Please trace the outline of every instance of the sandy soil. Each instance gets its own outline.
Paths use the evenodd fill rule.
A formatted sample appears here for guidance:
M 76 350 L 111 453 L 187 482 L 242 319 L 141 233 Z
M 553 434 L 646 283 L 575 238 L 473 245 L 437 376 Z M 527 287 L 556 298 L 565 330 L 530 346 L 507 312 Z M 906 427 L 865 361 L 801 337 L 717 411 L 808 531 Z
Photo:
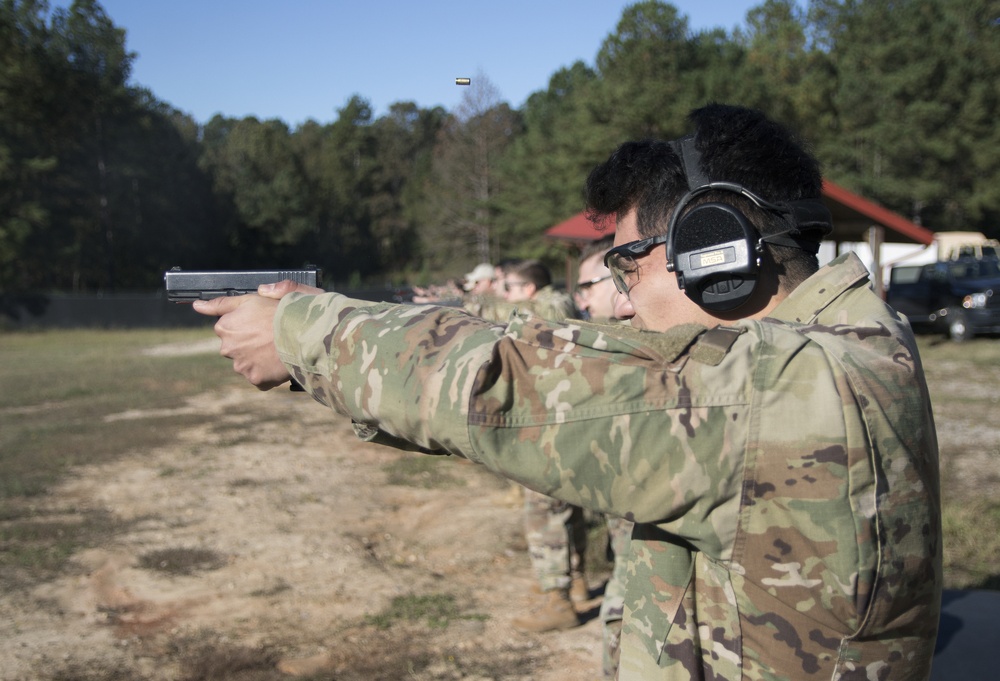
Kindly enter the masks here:
M 81 468 L 51 499 L 61 509 L 102 510 L 125 527 L 112 544 L 73 555 L 74 575 L 41 585 L 10 608 L 0 623 L 0 679 L 76 678 L 128 679 L 231 678 L 192 672 L 192 656 L 203 650 L 266 651 L 267 662 L 282 672 L 322 678 L 401 678 L 424 679 L 478 678 L 555 680 L 600 678 L 599 583 L 591 585 L 596 597 L 581 608 L 587 623 L 572 631 L 535 635 L 512 630 L 509 621 L 534 605 L 530 565 L 524 549 L 520 510 L 511 499 L 509 485 L 479 467 L 460 460 L 439 458 L 409 485 L 387 484 L 387 467 L 409 455 L 356 441 L 349 424 L 303 395 L 278 390 L 263 394 L 242 386 L 225 393 L 200 396 L 178 413 L 213 413 L 211 423 L 178 432 L 171 446 L 132 455 L 111 464 Z M 370 619 L 389 608 L 394 597 L 443 594 L 453 599 L 458 612 L 445 627 L 405 621 L 383 630 Z M 157 568 L 157 556 L 166 568 L 173 551 L 203 560 L 184 575 Z M 108 419 L 158 419 L 172 412 L 129 412 Z

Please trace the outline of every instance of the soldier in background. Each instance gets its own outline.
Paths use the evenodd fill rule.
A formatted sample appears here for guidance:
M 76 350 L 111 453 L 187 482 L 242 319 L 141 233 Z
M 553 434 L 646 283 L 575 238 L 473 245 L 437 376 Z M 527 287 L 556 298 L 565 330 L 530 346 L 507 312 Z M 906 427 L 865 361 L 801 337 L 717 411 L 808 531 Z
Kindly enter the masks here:
M 602 625 L 602 671 L 605 679 L 610 680 L 616 677 L 619 659 L 630 536 L 632 532 L 633 523 L 621 517 L 606 515 L 609 554 L 613 561 L 612 573 L 606 584 L 600 610 Z M 611 272 L 604 263 L 604 257 L 613 245 L 613 236 L 608 236 L 586 246 L 580 253 L 577 282 L 573 293 L 577 309 L 591 321 L 597 323 L 614 323 L 614 300 L 617 295 Z
M 549 321 L 559 321 L 575 318 L 577 314 L 571 297 L 564 292 L 553 287 L 551 272 L 548 267 L 538 260 L 525 260 L 512 263 L 505 270 L 502 285 L 504 299 L 510 307 L 529 312 Z
M 579 258 L 577 283 L 574 289 L 574 301 L 577 308 L 586 319 L 600 323 L 615 323 L 614 312 L 614 299 L 618 294 L 613 282 L 611 273 L 604 263 L 604 256 L 613 245 L 613 236 L 608 236 L 589 244 L 582 249 Z
M 481 263 L 465 276 L 463 285 L 464 293 L 462 300 L 462 307 L 473 315 L 488 318 L 492 317 L 491 312 L 498 300 L 502 298 L 502 294 L 498 289 L 499 282 L 496 273 L 496 269 L 491 263 Z
M 541 632 L 571 628 L 581 624 L 574 604 L 588 600 L 589 592 L 584 573 L 588 529 L 583 509 L 524 487 L 523 492 L 523 507 L 525 536 L 532 565 L 542 596 L 541 603 L 528 614 L 512 621 L 514 627 L 527 631 Z M 577 316 L 570 296 L 553 288 L 551 271 L 537 259 L 511 263 L 506 269 L 502 286 L 507 306 L 520 312 L 528 312 L 548 321 L 562 321 Z
M 483 316 L 478 312 L 485 306 L 487 307 L 500 296 L 494 285 L 496 280 L 494 266 L 488 263 L 480 263 L 460 280 L 461 288 L 451 279 L 444 286 L 413 287 L 412 303 L 421 304 L 438 304 L 452 306 L 461 306 L 477 316 Z

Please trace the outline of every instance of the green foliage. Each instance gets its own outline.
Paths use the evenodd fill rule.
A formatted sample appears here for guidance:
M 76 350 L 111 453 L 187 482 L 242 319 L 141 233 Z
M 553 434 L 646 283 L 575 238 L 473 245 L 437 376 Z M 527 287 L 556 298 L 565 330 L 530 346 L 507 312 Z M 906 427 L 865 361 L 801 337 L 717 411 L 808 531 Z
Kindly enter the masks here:
M 456 111 L 444 121 L 435 147 L 428 187 L 430 223 L 423 226 L 421 237 L 424 254 L 432 270 L 448 275 L 458 275 L 468 270 L 477 263 L 497 260 L 508 245 L 499 245 L 497 224 L 498 198 L 505 190 L 499 167 L 501 160 L 520 129 L 520 118 L 499 96 L 499 92 L 483 73 L 476 75 Z
M 400 271 L 413 264 L 415 257 L 419 255 L 419 226 L 426 223 L 426 202 L 421 188 L 427 183 L 432 167 L 432 152 L 437 134 L 443 124 L 446 115 L 443 109 L 422 110 L 410 101 L 391 105 L 389 114 L 374 122 L 373 131 L 379 162 L 372 174 L 372 183 L 366 199 L 369 209 L 371 238 L 377 250 L 379 264 L 389 272 Z
M 799 130 L 819 130 L 831 110 L 826 96 L 834 75 L 824 50 L 812 49 L 808 22 L 800 5 L 792 0 L 769 0 L 748 13 L 746 30 L 736 30 L 734 38 L 745 50 L 745 57 L 740 66 L 742 103 L 765 110 L 774 117 Z
M 134 448 L 151 447 L 172 437 L 177 424 L 203 421 L 200 415 L 168 412 L 182 405 L 185 396 L 236 380 L 233 372 L 213 352 L 194 355 L 149 355 L 149 348 L 167 343 L 205 341 L 210 331 L 151 331 L 115 332 L 62 330 L 42 333 L 17 333 L 0 335 L 0 353 L 5 360 L 0 366 L 0 446 L 0 511 L 8 498 L 40 496 L 71 466 L 80 463 L 98 463 Z M 147 408 L 168 410 L 155 424 L 127 418 L 108 420 L 131 410 Z
M 997 5 L 989 0 L 950 0 L 891 2 L 887 0 L 868 0 L 862 3 L 825 4 L 825 30 L 836 36 L 829 55 L 840 73 L 830 99 L 838 114 L 838 135 L 819 140 L 828 173 L 864 195 L 872 196 L 911 219 L 937 229 L 982 226 L 986 215 L 996 216 L 996 160 L 985 160 L 983 149 L 995 146 L 999 132 L 995 120 L 998 103 L 996 83 L 1000 73 L 1000 30 Z M 988 186 L 980 181 L 989 176 Z
M 18 2 L 3 0 L 0 4 L 0 291 L 19 279 L 18 264 L 34 232 L 47 222 L 49 214 L 40 182 L 55 168 L 56 162 L 53 149 L 47 144 L 54 115 L 53 91 L 59 84 L 52 82 L 46 50 L 48 31 L 41 16 L 45 6 L 37 2 Z
M 617 31 L 606 38 L 597 57 L 597 68 L 601 78 L 600 101 L 603 110 L 602 121 L 614 144 L 623 139 L 642 137 L 673 137 L 682 131 L 684 116 L 695 102 L 691 101 L 690 78 L 697 61 L 697 44 L 689 38 L 688 21 L 674 6 L 651 0 L 647 0 L 625 8 L 617 27 Z
M 277 120 L 261 122 L 252 117 L 239 120 L 225 120 L 217 117 L 206 127 L 206 138 L 211 140 L 202 158 L 202 166 L 208 176 L 214 178 L 214 193 L 232 208 L 234 219 L 229 237 L 231 246 L 261 263 L 290 245 L 298 243 L 310 229 L 312 220 L 308 212 L 310 195 L 286 125 Z
M 499 169 L 504 190 L 497 199 L 496 225 L 500 241 L 509 246 L 502 255 L 554 260 L 555 249 L 553 244 L 543 242 L 537 237 L 546 229 L 583 209 L 582 178 L 614 148 L 611 142 L 602 140 L 591 103 L 595 97 L 598 81 L 596 73 L 581 61 L 569 68 L 560 70 L 550 79 L 548 91 L 533 93 L 521 112 L 523 131 L 511 144 L 504 155 Z
M 162 270 L 177 265 L 188 268 L 321 265 L 333 284 L 441 279 L 460 274 L 477 262 L 511 256 L 540 257 L 555 266 L 563 250 L 543 237 L 546 228 L 582 210 L 582 187 L 588 171 L 626 138 L 682 135 L 689 109 L 715 100 L 754 106 L 796 129 L 814 147 L 828 177 L 932 229 L 978 230 L 1000 237 L 1000 128 L 994 120 L 1000 107 L 1000 11 L 995 0 L 869 0 L 765 0 L 743 17 L 724 17 L 733 28 L 694 32 L 678 8 L 660 0 L 642 0 L 627 7 L 599 46 L 592 66 L 580 61 L 561 69 L 517 111 L 504 102 L 485 74 L 478 74 L 453 113 L 400 101 L 377 119 L 364 96 L 353 95 L 329 122 L 309 121 L 294 130 L 277 120 L 215 118 L 201 125 L 130 81 L 135 54 L 127 48 L 127 36 L 94 0 L 80 0 L 50 13 L 42 0 L 0 0 L 0 295 L 39 290 L 97 291 L 160 286 Z

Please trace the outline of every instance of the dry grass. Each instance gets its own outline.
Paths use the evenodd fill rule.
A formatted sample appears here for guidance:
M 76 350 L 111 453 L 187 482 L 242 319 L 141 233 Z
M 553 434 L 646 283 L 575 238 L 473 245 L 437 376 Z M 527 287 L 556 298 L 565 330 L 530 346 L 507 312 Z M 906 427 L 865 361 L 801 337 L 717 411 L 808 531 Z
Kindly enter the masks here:
M 95 545 L 123 529 L 106 514 L 68 509 L 56 519 L 40 514 L 33 500 L 42 496 L 76 465 L 97 463 L 158 446 L 172 438 L 178 428 L 203 420 L 197 413 L 170 414 L 190 396 L 237 379 L 219 357 L 205 353 L 188 356 L 151 356 L 145 351 L 160 344 L 205 341 L 207 331 L 82 331 L 0 334 L 0 442 L 0 586 L 0 590 L 15 584 L 47 579 L 61 569 L 67 557 L 82 546 Z M 107 417 L 134 409 L 162 409 L 165 415 L 155 420 L 118 420 L 110 428 Z

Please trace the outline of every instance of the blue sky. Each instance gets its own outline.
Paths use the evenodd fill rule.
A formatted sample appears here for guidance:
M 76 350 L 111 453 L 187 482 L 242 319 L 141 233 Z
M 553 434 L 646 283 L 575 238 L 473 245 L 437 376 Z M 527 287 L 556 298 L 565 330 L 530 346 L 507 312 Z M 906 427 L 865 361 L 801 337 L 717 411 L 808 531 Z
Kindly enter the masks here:
M 354 93 L 368 99 L 379 117 L 396 101 L 414 101 L 423 108 L 440 105 L 453 110 L 464 92 L 454 79 L 484 73 L 508 103 L 519 108 L 531 93 L 547 88 L 550 75 L 580 59 L 592 67 L 603 40 L 614 31 L 623 9 L 634 0 L 512 0 L 485 2 L 450 0 L 241 0 L 99 0 L 113 23 L 127 31 L 127 48 L 136 54 L 131 82 L 149 88 L 156 96 L 204 123 L 217 113 L 231 117 L 279 118 L 294 127 L 308 119 L 329 123 Z M 688 17 L 692 30 L 720 27 L 730 30 L 744 23 L 746 12 L 764 0 L 677 0 L 671 4 Z M 70 0 L 53 0 L 52 7 L 67 7 Z

